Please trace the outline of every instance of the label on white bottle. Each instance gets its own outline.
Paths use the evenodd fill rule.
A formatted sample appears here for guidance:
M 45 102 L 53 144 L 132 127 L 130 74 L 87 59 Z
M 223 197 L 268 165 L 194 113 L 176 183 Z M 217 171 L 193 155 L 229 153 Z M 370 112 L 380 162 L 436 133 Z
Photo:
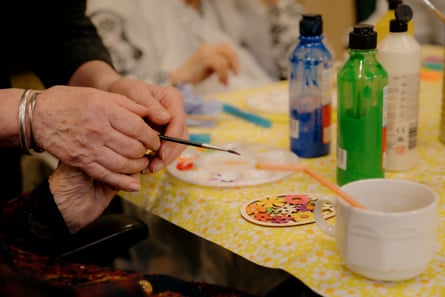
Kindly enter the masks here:
M 417 140 L 418 114 L 419 106 L 418 96 L 419 94 L 419 83 L 420 77 L 418 72 L 412 74 L 408 74 L 394 75 L 389 77 L 389 86 L 387 101 L 387 144 L 388 162 L 392 162 L 407 155 L 412 150 L 416 150 Z M 391 164 L 390 168 L 397 165 Z

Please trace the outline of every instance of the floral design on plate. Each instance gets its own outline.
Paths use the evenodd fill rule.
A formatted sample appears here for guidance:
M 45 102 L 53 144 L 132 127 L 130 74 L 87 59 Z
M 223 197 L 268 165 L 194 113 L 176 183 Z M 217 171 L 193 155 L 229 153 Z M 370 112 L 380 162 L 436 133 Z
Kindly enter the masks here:
M 296 194 L 287 194 L 264 197 L 264 198 L 254 200 L 242 206 L 240 211 L 242 216 L 247 220 L 253 223 L 265 226 L 291 226 L 307 224 L 315 222 L 314 213 L 315 203 L 321 195 L 308 193 L 300 193 Z M 335 215 L 333 206 L 326 204 L 323 207 L 324 217 L 329 218 Z

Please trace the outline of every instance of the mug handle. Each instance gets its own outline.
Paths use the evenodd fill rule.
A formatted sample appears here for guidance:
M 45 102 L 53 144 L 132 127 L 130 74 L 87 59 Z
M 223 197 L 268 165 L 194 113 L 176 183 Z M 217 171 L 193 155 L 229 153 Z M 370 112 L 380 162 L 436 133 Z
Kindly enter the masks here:
M 332 204 L 335 208 L 336 197 L 330 196 L 325 196 L 318 198 L 318 199 L 315 204 L 314 213 L 315 221 L 319 228 L 325 233 L 331 236 L 331 237 L 335 237 L 336 232 L 336 228 L 335 224 L 333 224 L 326 221 L 328 220 L 324 217 L 323 210 L 323 206 L 325 203 Z

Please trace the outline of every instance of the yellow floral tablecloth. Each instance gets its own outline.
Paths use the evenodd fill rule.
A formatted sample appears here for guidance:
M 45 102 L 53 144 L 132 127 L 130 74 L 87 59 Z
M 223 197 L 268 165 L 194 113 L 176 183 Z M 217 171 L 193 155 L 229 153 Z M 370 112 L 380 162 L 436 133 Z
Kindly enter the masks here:
M 234 188 L 216 188 L 197 186 L 183 182 L 169 175 L 165 170 L 153 175 L 142 177 L 143 189 L 136 193 L 120 193 L 124 198 L 193 233 L 213 242 L 258 264 L 273 268 L 282 268 L 295 276 L 320 295 L 329 296 L 445 296 L 445 145 L 438 141 L 441 106 L 442 86 L 442 71 L 427 66 L 443 58 L 443 48 L 426 46 L 423 50 L 425 65 L 422 74 L 418 147 L 422 160 L 416 168 L 402 173 L 387 173 L 386 177 L 417 181 L 430 187 L 440 195 L 440 218 L 438 232 L 438 252 L 431 264 L 424 273 L 412 280 L 394 283 L 371 281 L 354 274 L 344 267 L 336 251 L 334 240 L 321 232 L 315 224 L 287 227 L 266 227 L 247 222 L 240 214 L 240 207 L 251 200 L 275 194 L 310 193 L 333 194 L 303 173 L 295 173 L 288 178 L 277 182 L 248 187 Z M 210 133 L 214 144 L 228 142 L 242 142 L 265 143 L 284 148 L 289 148 L 287 116 L 269 115 L 273 122 L 272 128 L 263 128 L 236 118 L 226 118 L 213 128 L 191 128 L 190 133 Z M 243 108 L 249 108 L 245 104 L 245 99 L 252 95 L 273 90 L 287 91 L 287 83 L 283 82 L 271 85 L 214 96 L 221 100 Z M 300 159 L 330 180 L 335 183 L 335 126 L 330 156 L 311 159 Z

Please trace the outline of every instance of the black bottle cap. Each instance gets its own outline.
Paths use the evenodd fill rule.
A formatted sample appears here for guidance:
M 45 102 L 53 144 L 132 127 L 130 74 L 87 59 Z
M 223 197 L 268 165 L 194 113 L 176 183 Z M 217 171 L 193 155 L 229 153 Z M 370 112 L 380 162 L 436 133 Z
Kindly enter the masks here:
M 407 32 L 408 28 L 408 22 L 412 19 L 413 15 L 413 12 L 410 6 L 402 4 L 395 9 L 395 15 L 396 19 L 391 20 L 390 23 L 390 32 Z
M 320 14 L 303 14 L 299 24 L 300 34 L 300 35 L 307 36 L 317 36 L 322 34 L 323 29 L 323 25 L 322 18 Z
M 358 24 L 354 26 L 353 31 L 350 32 L 349 37 L 349 49 L 375 49 L 377 44 L 377 33 L 372 25 L 366 24 Z
M 402 0 L 388 0 L 389 10 L 395 10 L 393 9 L 397 8 L 398 5 L 402 4 Z

